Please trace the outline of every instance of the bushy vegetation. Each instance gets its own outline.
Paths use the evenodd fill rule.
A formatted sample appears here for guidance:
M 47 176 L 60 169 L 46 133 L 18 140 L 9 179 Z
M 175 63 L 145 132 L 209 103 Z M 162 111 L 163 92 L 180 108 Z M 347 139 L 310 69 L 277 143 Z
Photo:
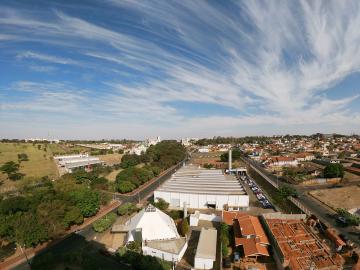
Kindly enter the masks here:
M 12 242 L 14 241 L 21 245 L 30 246 L 35 246 L 40 243 L 51 239 L 55 239 L 64 234 L 69 227 L 74 224 L 82 224 L 84 217 L 96 215 L 103 197 L 97 191 L 90 188 L 86 183 L 77 181 L 72 175 L 66 175 L 55 182 L 50 181 L 48 178 L 34 179 L 19 189 L 17 195 L 3 197 L 0 203 L 0 238 Z
M 18 160 L 19 162 L 24 161 L 29 161 L 28 156 L 26 153 L 22 153 L 18 154 Z
M 343 178 L 344 176 L 344 168 L 342 164 L 336 163 L 338 164 L 328 164 L 324 169 L 324 177 L 327 178 Z
M 278 196 L 282 199 L 286 199 L 290 196 L 297 196 L 298 194 L 295 188 L 294 188 L 289 185 L 284 184 L 280 186 L 279 187 L 277 191 Z
M 130 215 L 135 212 L 139 210 L 138 209 L 135 204 L 131 203 L 124 203 L 123 205 L 119 206 L 117 210 L 117 214 L 121 216 L 126 215 Z
M 150 146 L 146 152 L 139 156 L 134 154 L 127 154 L 122 157 L 122 161 L 120 167 L 124 169 L 116 176 L 116 190 L 121 193 L 126 193 L 130 192 L 151 179 L 159 175 L 163 170 L 167 169 L 186 158 L 186 149 L 179 143 L 175 141 L 163 141 L 155 145 Z M 137 167 L 140 163 L 144 165 L 143 167 Z
M 360 217 L 356 215 L 354 215 L 348 212 L 346 209 L 339 208 L 335 210 L 337 213 L 345 218 L 347 223 L 352 226 L 358 226 L 360 223 Z
M 167 210 L 169 206 L 169 202 L 168 204 L 164 199 L 160 198 L 157 198 L 157 202 L 154 202 L 154 206 L 160 210 L 163 211 Z
M 93 223 L 93 229 L 97 232 L 102 232 L 106 230 L 112 226 L 112 225 L 116 220 L 117 215 L 114 213 L 110 213 L 106 215 Z
M 173 220 L 177 220 L 183 217 L 184 213 L 182 210 L 172 210 L 167 213 Z
M 221 223 L 220 230 L 220 240 L 222 244 L 222 250 L 221 250 L 223 258 L 228 256 L 228 247 L 230 242 L 229 235 L 229 226 L 227 224 L 223 223 Z
M 232 152 L 232 161 L 240 160 L 242 154 L 240 150 L 238 149 L 233 149 Z M 225 153 L 224 153 L 220 156 L 220 160 L 223 162 L 228 162 L 229 157 L 229 153 L 227 152 Z
M 181 223 L 180 226 L 180 233 L 183 237 L 184 236 L 188 233 L 189 229 L 189 224 L 187 220 L 187 218 L 184 218 Z
M 15 181 L 20 180 L 24 175 L 25 174 L 19 173 L 19 164 L 14 162 L 15 161 L 10 161 L 8 162 L 7 162 L 0 167 L 0 171 L 6 174 L 10 180 Z

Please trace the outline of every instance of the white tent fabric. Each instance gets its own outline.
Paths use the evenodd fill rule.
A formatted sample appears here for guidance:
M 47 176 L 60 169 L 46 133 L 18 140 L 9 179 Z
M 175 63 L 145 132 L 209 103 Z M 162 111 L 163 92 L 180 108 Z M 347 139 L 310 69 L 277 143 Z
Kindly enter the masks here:
M 129 229 L 128 237 L 128 241 L 134 241 L 135 233 L 135 229 L 141 229 L 142 233 L 142 240 L 154 240 L 175 239 L 180 238 L 175 224 L 173 220 L 167 215 L 158 209 L 151 205 L 150 205 L 143 209 L 136 215 L 132 218 L 125 224 Z

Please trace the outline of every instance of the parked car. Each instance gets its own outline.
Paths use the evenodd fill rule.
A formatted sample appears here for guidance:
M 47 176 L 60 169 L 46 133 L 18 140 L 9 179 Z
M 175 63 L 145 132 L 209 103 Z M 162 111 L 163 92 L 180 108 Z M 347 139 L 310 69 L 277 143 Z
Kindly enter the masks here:
M 347 224 L 346 218 L 342 216 L 338 216 L 336 219 L 336 221 L 344 225 L 348 225 Z
M 240 260 L 240 256 L 239 252 L 234 252 L 234 262 L 239 262 Z

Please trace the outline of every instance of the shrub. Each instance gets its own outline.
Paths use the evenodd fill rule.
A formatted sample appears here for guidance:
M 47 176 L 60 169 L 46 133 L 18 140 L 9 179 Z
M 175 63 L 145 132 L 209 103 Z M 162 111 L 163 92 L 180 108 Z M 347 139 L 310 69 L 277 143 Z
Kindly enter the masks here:
M 157 198 L 157 202 L 154 203 L 154 206 L 159 209 L 163 211 L 167 210 L 169 206 L 169 202 L 168 204 L 164 199 L 160 198 Z
M 117 186 L 117 190 L 121 193 L 127 193 L 132 191 L 137 187 L 134 184 L 129 181 L 122 181 L 124 182 L 120 182 Z
M 93 229 L 97 232 L 102 232 L 108 229 L 116 220 L 116 214 L 114 213 L 110 213 L 108 214 L 102 218 L 98 220 L 93 223 Z
M 180 219 L 183 215 L 183 211 L 181 210 L 172 210 L 167 214 L 174 220 Z
M 138 209 L 135 204 L 130 203 L 126 203 L 118 207 L 117 211 L 118 215 L 122 216 L 125 215 L 129 215 L 137 211 Z
M 186 218 L 184 218 L 181 223 L 181 235 L 184 236 L 187 234 L 189 230 L 189 226 L 188 222 Z

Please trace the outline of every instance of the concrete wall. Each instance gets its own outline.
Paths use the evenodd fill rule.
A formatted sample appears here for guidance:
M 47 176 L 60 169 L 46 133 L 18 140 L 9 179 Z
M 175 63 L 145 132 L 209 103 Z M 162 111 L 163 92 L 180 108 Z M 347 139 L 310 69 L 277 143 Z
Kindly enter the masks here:
M 205 209 L 208 208 L 207 203 L 210 202 L 216 202 L 216 209 L 223 209 L 224 205 L 227 205 L 237 207 L 242 207 L 247 208 L 249 205 L 249 195 L 225 195 L 203 194 L 181 193 L 174 192 L 158 191 L 154 191 L 154 199 L 161 198 L 166 201 L 170 204 L 170 208 L 182 208 L 185 202 L 189 208 Z M 175 201 L 177 205 L 174 205 Z
M 213 260 L 210 259 L 200 258 L 195 257 L 195 263 L 194 265 L 195 269 L 213 269 Z

